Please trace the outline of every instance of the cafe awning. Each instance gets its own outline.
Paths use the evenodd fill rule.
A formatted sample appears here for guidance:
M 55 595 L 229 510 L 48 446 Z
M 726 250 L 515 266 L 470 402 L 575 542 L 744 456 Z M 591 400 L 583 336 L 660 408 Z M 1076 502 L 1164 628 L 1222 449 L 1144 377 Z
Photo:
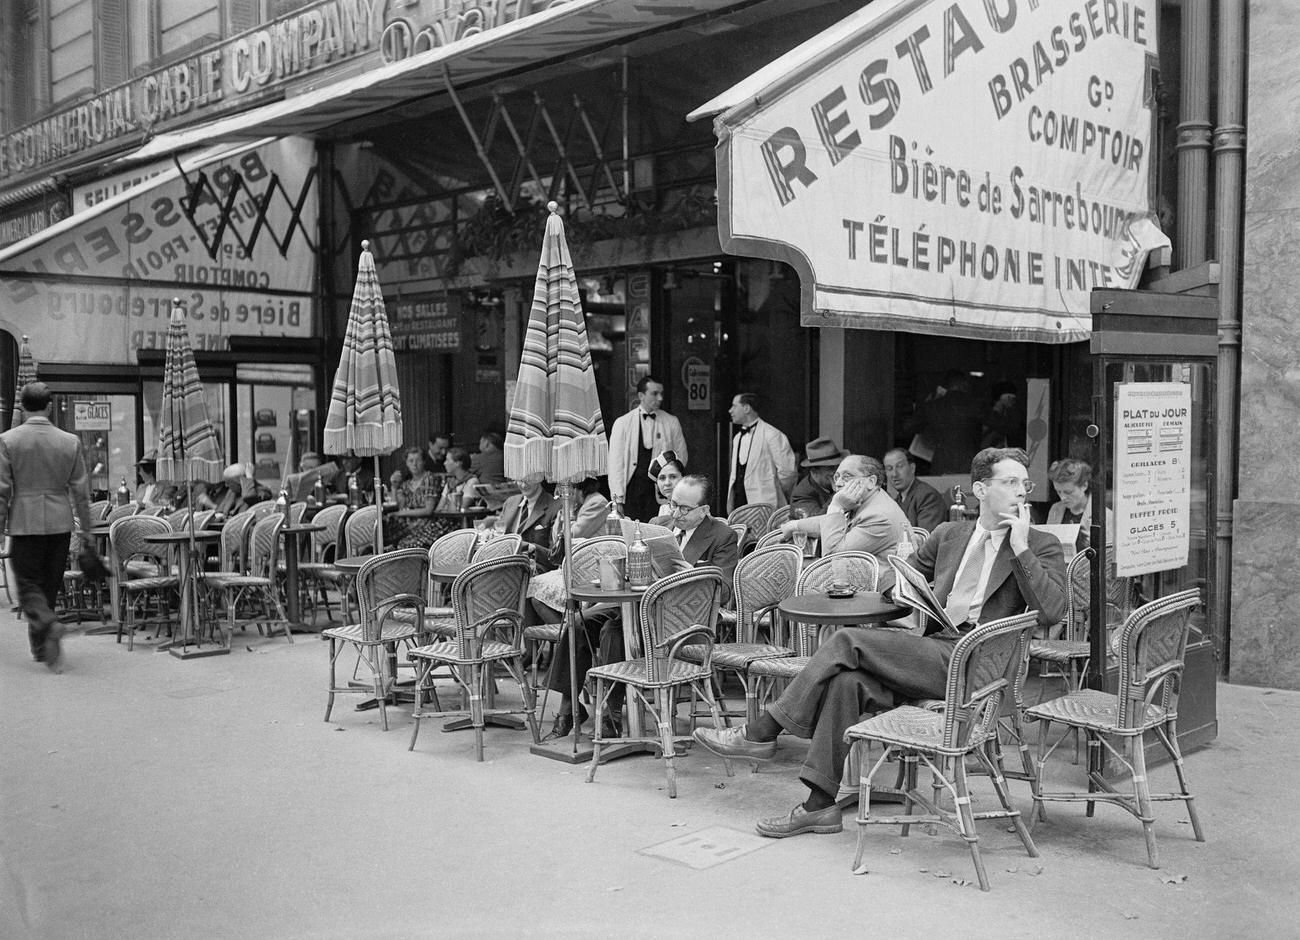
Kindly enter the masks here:
M 345 121 L 362 117 L 403 103 L 558 60 L 633 38 L 638 35 L 735 5 L 738 0 L 692 0 L 688 3 L 641 0 L 574 0 L 348 78 L 342 79 L 246 112 L 157 137 L 129 157 L 132 161 L 152 158 L 212 141 L 278 135 L 311 135 Z
M 1089 292 L 1095 287 L 1136 288 L 1150 250 L 1170 244 L 1148 212 L 1157 0 L 1130 1 L 1125 18 L 1097 16 L 1052 4 L 991 4 L 975 0 L 876 0 L 689 114 L 690 121 L 713 115 L 717 147 L 720 240 L 728 253 L 784 261 L 800 273 L 803 325 L 909 330 L 973 338 L 1061 343 L 1085 339 L 1089 329 Z

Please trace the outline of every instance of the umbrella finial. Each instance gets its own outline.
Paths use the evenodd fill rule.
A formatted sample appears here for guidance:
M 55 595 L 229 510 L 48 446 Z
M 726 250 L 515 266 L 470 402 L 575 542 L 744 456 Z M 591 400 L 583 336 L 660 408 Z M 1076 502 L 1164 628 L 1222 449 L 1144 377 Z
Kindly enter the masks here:
M 178 297 L 173 297 L 172 302 L 172 307 L 178 307 L 182 305 L 182 300 Z
M 370 251 L 370 243 L 368 239 L 363 239 L 361 243 L 361 247 L 363 251 Z
M 24 343 L 28 343 L 29 341 L 28 335 L 24 334 L 23 334 L 21 338 L 21 342 Z
M 549 212 L 554 214 L 558 214 L 558 202 L 552 200 L 547 203 L 547 208 Z

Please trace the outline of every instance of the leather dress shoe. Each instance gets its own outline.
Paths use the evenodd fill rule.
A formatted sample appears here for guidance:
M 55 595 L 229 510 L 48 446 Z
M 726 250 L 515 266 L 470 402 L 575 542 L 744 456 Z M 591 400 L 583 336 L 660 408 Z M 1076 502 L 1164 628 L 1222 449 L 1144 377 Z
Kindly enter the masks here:
M 693 738 L 710 752 L 727 759 L 737 759 L 758 762 L 770 760 L 774 757 L 776 749 L 776 741 L 757 742 L 747 740 L 744 735 L 744 726 L 720 729 L 698 728 L 693 732 Z
M 805 833 L 830 834 L 842 832 L 843 826 L 840 807 L 835 804 L 816 811 L 807 811 L 801 803 L 787 815 L 761 819 L 756 825 L 756 830 L 760 836 L 772 838 L 783 838 Z
M 566 737 L 573 731 L 574 719 L 572 712 L 563 712 L 556 715 L 551 730 L 544 736 L 543 741 L 550 741 Z M 578 721 L 579 725 L 587 720 L 588 714 L 584 706 L 578 705 L 580 717 Z
M 43 647 L 43 661 L 49 670 L 56 673 L 61 671 L 62 654 L 60 641 L 66 631 L 62 624 L 55 622 L 50 626 L 46 635 Z

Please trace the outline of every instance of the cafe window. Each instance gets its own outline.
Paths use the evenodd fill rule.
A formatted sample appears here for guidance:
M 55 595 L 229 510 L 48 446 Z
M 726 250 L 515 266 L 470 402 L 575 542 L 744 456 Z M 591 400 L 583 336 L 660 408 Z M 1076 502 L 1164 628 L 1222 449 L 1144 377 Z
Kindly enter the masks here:
M 95 84 L 94 63 L 94 8 L 92 0 L 81 0 L 75 3 L 50 5 L 49 14 L 49 69 L 52 101 L 56 102 L 69 101 L 92 92 Z
M 9 129 L 19 127 L 32 121 L 49 107 L 50 95 L 48 61 L 48 33 L 41 0 L 21 0 L 12 7 L 11 27 L 8 31 L 8 46 L 6 50 L 12 75 L 11 119 L 8 123 Z

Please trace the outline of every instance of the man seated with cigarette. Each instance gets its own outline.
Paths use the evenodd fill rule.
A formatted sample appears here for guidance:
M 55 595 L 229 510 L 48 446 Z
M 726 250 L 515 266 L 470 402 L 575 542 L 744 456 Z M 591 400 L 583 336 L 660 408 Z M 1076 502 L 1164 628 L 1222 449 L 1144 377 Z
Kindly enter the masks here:
M 1028 476 L 1029 457 L 1019 448 L 985 448 L 971 463 L 972 489 L 981 502 L 978 521 L 943 522 L 908 561 L 923 576 L 934 580 L 933 593 L 956 629 L 923 636 L 888 628 L 847 628 L 831 634 L 781 696 L 755 722 L 739 727 L 695 730 L 694 738 L 715 755 L 757 763 L 773 759 L 781 730 L 811 740 L 799 778 L 810 790 L 805 800 L 788 813 L 758 821 L 758 834 L 776 839 L 806 833 L 835 833 L 843 830 L 837 794 L 848 747 L 844 731 L 867 716 L 890 709 L 904 700 L 944 697 L 948 666 L 957 638 L 973 626 L 1031 609 L 1038 612 L 1038 623 L 1051 626 L 1063 616 L 1065 602 L 1065 568 L 1059 539 L 1031 529 L 1027 498 L 1033 487 Z
M 739 556 L 736 534 L 725 522 L 712 516 L 713 483 L 704 475 L 687 475 L 677 483 L 668 504 L 674 536 L 684 560 L 679 567 L 718 566 L 722 571 L 726 584 L 724 603 L 729 603 L 731 582 Z M 582 621 L 585 642 L 579 642 L 574 650 L 578 685 L 581 689 L 592 660 L 593 647 L 599 649 L 602 663 L 618 662 L 624 659 L 623 627 L 620 610 L 607 608 L 587 613 Z M 564 697 L 547 740 L 563 738 L 573 730 L 575 721 L 568 664 L 567 634 L 556 646 L 553 669 L 548 681 L 549 687 Z M 611 691 L 602 725 L 602 737 L 615 738 L 622 735 L 620 718 L 625 690 L 620 684 Z M 587 719 L 587 710 L 579 705 L 578 725 Z

